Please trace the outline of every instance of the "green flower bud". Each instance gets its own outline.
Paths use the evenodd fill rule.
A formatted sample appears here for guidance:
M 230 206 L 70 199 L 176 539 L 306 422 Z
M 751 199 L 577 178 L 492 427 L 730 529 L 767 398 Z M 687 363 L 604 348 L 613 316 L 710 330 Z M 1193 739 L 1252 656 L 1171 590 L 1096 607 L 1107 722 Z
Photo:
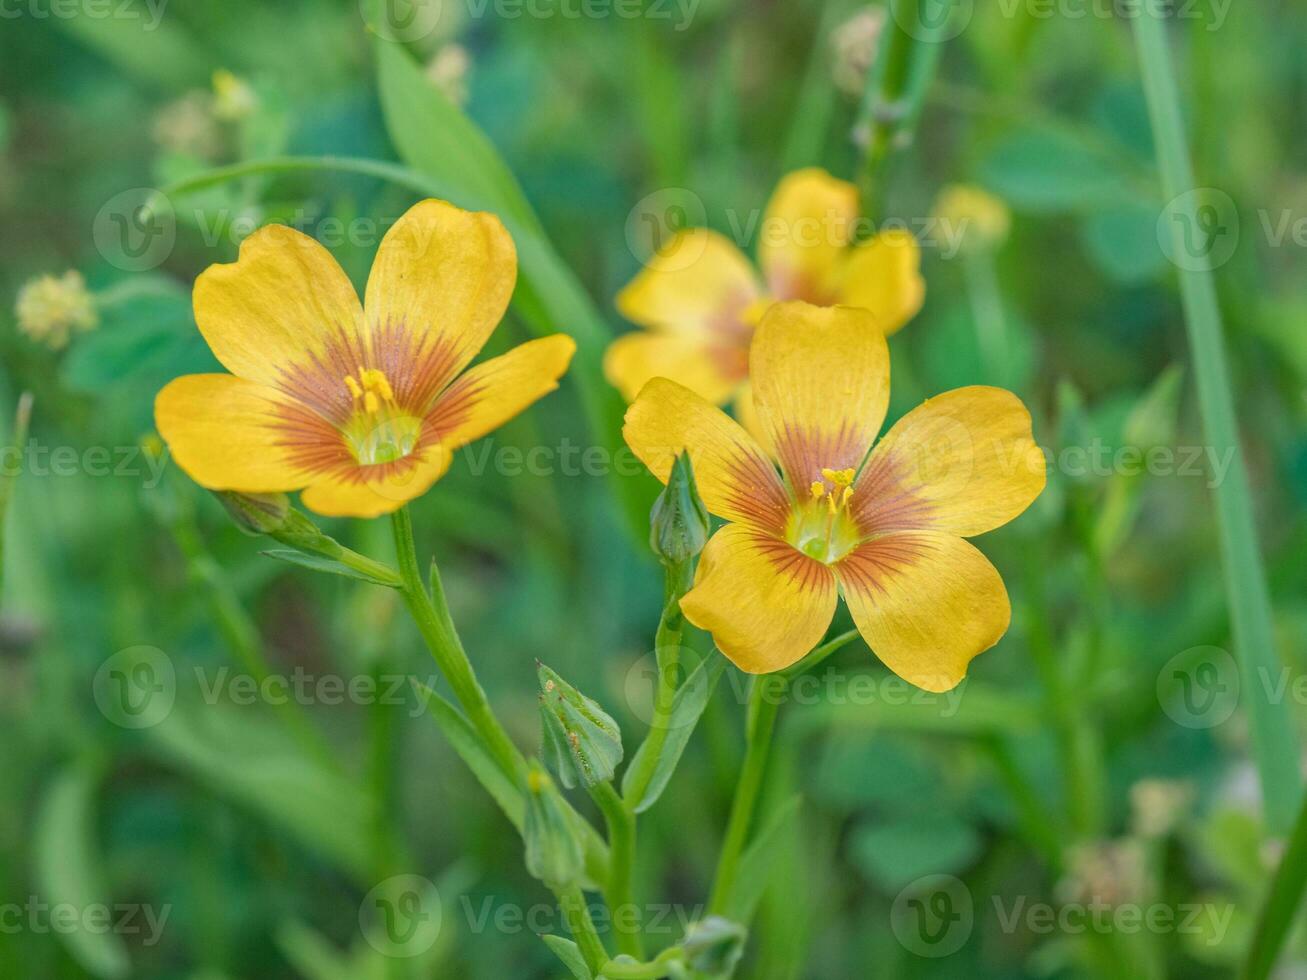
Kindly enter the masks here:
M 742 957 L 748 930 L 743 926 L 719 916 L 711 916 L 691 925 L 681 945 L 685 951 L 687 963 L 692 970 L 703 972 L 713 976 L 730 976 Z
M 527 778 L 526 809 L 523 833 L 525 841 L 525 859 L 528 872 L 552 888 L 559 889 L 569 887 L 580 879 L 584 866 L 583 850 L 558 790 L 546 771 L 535 760 L 531 760 Z
M 579 692 L 548 667 L 537 662 L 541 692 L 539 700 L 542 721 L 544 754 L 547 762 L 565 786 L 570 789 L 581 783 L 588 786 L 611 780 L 623 756 L 620 727 L 597 703 Z
M 216 490 L 214 494 L 240 529 L 251 536 L 267 535 L 279 530 L 286 522 L 290 509 L 289 498 L 283 493 L 245 493 Z
M 651 549 L 665 564 L 674 565 L 686 563 L 701 553 L 709 537 L 710 521 L 706 508 L 698 493 L 688 452 L 677 455 L 664 489 L 651 510 Z

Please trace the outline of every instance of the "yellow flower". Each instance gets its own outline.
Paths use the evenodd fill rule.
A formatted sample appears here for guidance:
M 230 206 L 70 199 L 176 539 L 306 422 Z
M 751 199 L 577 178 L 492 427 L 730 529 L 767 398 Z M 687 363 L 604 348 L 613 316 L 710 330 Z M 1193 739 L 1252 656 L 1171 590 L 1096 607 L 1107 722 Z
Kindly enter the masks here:
M 961 234 L 964 248 L 991 248 L 1002 244 L 1009 234 L 1011 223 L 1010 211 L 1004 202 L 981 188 L 971 185 L 949 185 L 939 192 L 934 208 L 934 216 L 950 228 L 955 228 Z
M 81 274 L 74 270 L 70 270 L 59 277 L 45 275 L 29 282 L 21 288 L 16 299 L 15 310 L 19 329 L 34 340 L 56 350 L 65 348 L 72 333 L 90 331 L 98 325 L 99 319 L 93 299 Z
M 894 333 L 919 311 L 924 299 L 919 246 L 908 230 L 889 230 L 850 248 L 859 219 L 858 191 L 853 184 L 833 178 L 821 168 L 807 168 L 784 176 L 773 194 L 759 228 L 758 258 L 763 277 L 761 282 L 744 254 L 722 234 L 699 228 L 679 232 L 617 297 L 618 311 L 645 329 L 622 336 L 608 348 L 604 364 L 606 377 L 630 402 L 654 376 L 674 379 L 718 406 L 737 399 L 737 415 L 754 428 L 748 381 L 748 350 L 757 320 L 774 301 L 800 300 L 823 306 L 842 304 L 865 308 L 875 315 L 868 321 L 888 335 Z
M 423 493 L 448 470 L 454 450 L 500 425 L 555 388 L 576 347 L 571 338 L 561 334 L 529 342 L 462 373 L 496 328 L 511 297 L 516 277 L 516 252 L 507 231 L 494 215 L 467 212 L 441 201 L 427 200 L 415 206 L 387 232 L 373 264 L 362 306 L 345 273 L 318 242 L 288 227 L 271 225 L 244 240 L 237 263 L 209 267 L 195 283 L 194 305 L 197 324 L 214 354 L 233 374 L 191 375 L 174 380 L 156 397 L 156 425 L 180 466 L 198 483 L 209 489 L 265 493 L 304 489 L 303 504 L 322 515 L 369 517 L 391 512 Z
M 1045 482 L 1045 459 L 1033 440 L 1029 413 L 1012 393 L 992 387 L 964 387 L 929 400 L 900 420 L 871 450 L 889 404 L 889 360 L 886 340 L 865 310 L 793 302 L 773 305 L 758 327 L 750 356 L 756 412 L 779 465 L 747 431 L 703 398 L 673 380 L 655 379 L 645 387 L 627 412 L 624 434 L 628 444 L 657 477 L 665 482 L 676 453 L 688 450 L 703 500 L 710 511 L 729 522 L 712 537 L 703 553 L 694 586 L 680 604 L 690 622 L 711 632 L 719 649 L 744 671 L 757 674 L 782 670 L 805 656 L 827 633 L 841 591 L 861 634 L 880 659 L 899 676 L 928 691 L 947 691 L 963 679 L 970 660 L 997 642 L 1008 626 L 1011 609 L 1001 577 L 987 559 L 964 538 L 996 528 L 1016 517 L 1040 494 Z
M 226 69 L 219 69 L 213 73 L 212 82 L 214 97 L 213 109 L 217 118 L 228 121 L 238 121 L 251 115 L 259 105 L 258 97 L 249 84 Z

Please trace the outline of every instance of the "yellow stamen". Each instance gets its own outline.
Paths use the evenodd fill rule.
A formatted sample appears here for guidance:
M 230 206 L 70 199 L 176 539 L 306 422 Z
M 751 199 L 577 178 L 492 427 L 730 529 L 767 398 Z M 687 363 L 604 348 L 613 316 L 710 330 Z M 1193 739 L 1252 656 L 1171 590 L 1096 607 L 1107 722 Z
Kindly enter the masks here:
M 362 397 L 363 391 L 357 381 L 351 376 L 346 376 L 344 380 L 347 387 L 353 399 L 357 400 Z
M 810 487 L 811 494 L 814 500 L 819 500 L 825 496 L 827 489 L 824 483 L 820 481 L 814 481 Z
M 855 473 L 855 470 L 851 468 L 838 471 L 824 467 L 821 471 L 823 477 L 838 487 L 846 487 L 852 484 Z

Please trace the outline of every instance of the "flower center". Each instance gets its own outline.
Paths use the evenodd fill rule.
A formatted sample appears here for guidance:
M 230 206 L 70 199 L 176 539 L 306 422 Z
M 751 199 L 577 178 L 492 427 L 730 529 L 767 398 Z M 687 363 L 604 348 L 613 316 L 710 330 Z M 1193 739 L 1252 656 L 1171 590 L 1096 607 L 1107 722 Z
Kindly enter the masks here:
M 363 465 L 385 464 L 404 458 L 414 450 L 421 430 L 421 421 L 405 411 L 397 404 L 392 387 L 383 371 L 359 367 L 357 376 L 346 376 L 344 382 L 352 398 L 354 410 L 343 432 L 356 459 Z
M 858 527 L 849 514 L 848 504 L 853 492 L 852 485 L 855 473 L 853 469 L 836 470 L 822 469 L 821 478 L 810 485 L 808 498 L 796 504 L 787 527 L 787 540 L 803 553 L 826 564 L 832 564 L 854 549 L 861 539 Z

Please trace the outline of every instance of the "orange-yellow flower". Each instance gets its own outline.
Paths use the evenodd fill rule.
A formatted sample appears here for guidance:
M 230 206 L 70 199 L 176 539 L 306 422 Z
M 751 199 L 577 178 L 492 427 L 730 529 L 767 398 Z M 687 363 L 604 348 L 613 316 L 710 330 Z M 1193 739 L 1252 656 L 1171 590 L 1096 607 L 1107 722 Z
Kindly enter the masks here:
M 449 469 L 453 451 L 497 427 L 555 388 L 575 349 L 572 339 L 560 334 L 529 342 L 464 372 L 500 321 L 514 289 L 517 265 L 514 245 L 500 221 L 491 214 L 466 212 L 442 201 L 427 200 L 411 208 L 385 235 L 373 265 L 362 304 L 344 272 L 320 243 L 286 226 L 269 225 L 243 241 L 237 263 L 209 267 L 195 283 L 194 304 L 197 325 L 219 361 L 233 373 L 181 376 L 158 393 L 155 409 L 157 427 L 180 466 L 198 483 L 210 489 L 250 492 L 302 491 L 305 506 L 323 515 L 371 517 L 390 512 L 422 494 Z
M 1045 457 L 1033 441 L 1030 416 L 1018 398 L 1003 389 L 967 386 L 931 399 L 899 420 L 872 450 L 889 404 L 889 360 L 886 340 L 865 310 L 794 303 L 774 304 L 758 326 L 749 359 L 758 419 L 780 469 L 759 442 L 717 407 L 679 383 L 661 378 L 649 382 L 628 410 L 624 432 L 627 442 L 656 476 L 665 481 L 677 452 L 688 451 L 708 511 L 729 522 L 709 539 L 693 587 L 680 604 L 690 622 L 711 632 L 719 649 L 743 670 L 756 674 L 781 670 L 801 659 L 820 641 L 831 623 L 840 592 L 867 644 L 892 671 L 927 691 L 947 691 L 963 679 L 970 660 L 999 641 L 1010 621 L 1010 604 L 998 571 L 966 539 L 1013 520 L 1039 495 L 1045 483 Z
M 862 307 L 873 313 L 875 326 L 888 335 L 896 331 L 921 309 L 925 286 L 919 272 L 920 252 L 915 237 L 904 229 L 888 230 L 855 247 L 850 247 L 859 220 L 858 191 L 853 184 L 833 178 L 821 168 L 807 168 L 784 176 L 771 198 L 758 229 L 758 257 L 764 281 L 760 281 L 746 256 L 725 236 L 699 227 L 678 233 L 616 298 L 620 313 L 645 328 L 620 337 L 607 350 L 604 365 L 607 378 L 630 402 L 654 376 L 674 379 L 719 406 L 737 398 L 737 414 L 752 423 L 747 384 L 749 343 L 759 318 L 773 301 L 801 300 L 823 306 L 838 304 Z

